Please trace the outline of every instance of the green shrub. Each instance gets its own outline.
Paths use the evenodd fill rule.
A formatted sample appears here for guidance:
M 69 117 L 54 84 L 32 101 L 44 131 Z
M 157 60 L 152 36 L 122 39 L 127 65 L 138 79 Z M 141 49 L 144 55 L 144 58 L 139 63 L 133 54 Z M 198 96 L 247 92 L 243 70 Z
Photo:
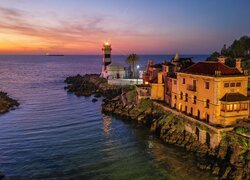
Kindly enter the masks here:
M 126 95 L 128 102 L 132 102 L 136 100 L 136 91 L 134 90 L 132 90 L 128 92 L 127 91 Z
M 175 119 L 174 118 L 174 117 L 172 113 L 168 113 L 167 115 L 162 118 L 159 122 L 161 123 L 159 124 L 166 124 L 164 123 L 168 124 Z
M 239 137 L 238 141 L 241 147 L 242 147 L 247 150 L 250 150 L 250 142 L 248 138 L 242 138 L 244 137 L 240 138 Z
M 153 104 L 152 100 L 148 99 L 144 99 L 140 101 L 139 105 L 139 109 L 142 111 L 146 111 L 148 109 L 153 108 Z
M 250 130 L 247 128 L 241 127 L 237 127 L 235 130 L 236 133 L 239 134 L 243 134 L 250 135 Z

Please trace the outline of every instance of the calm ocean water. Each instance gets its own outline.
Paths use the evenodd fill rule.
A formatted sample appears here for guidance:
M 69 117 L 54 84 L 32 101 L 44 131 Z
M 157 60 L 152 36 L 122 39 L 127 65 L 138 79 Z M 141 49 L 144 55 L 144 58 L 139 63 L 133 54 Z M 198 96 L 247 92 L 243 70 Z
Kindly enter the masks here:
M 100 72 L 101 56 L 69 56 L 59 57 L 37 56 L 0 56 L 0 90 L 8 92 L 10 96 L 18 100 L 21 104 L 19 108 L 6 114 L 0 116 L 0 171 L 8 176 L 22 176 L 26 178 L 59 179 L 79 178 L 84 179 L 206 179 L 211 178 L 208 174 L 196 168 L 193 157 L 182 150 L 168 145 L 165 145 L 142 127 L 119 120 L 101 113 L 101 99 L 96 103 L 92 103 L 92 97 L 77 97 L 73 94 L 69 94 L 63 89 L 65 85 L 63 81 L 69 75 L 92 73 Z M 145 66 L 147 58 L 153 59 L 158 62 L 171 58 L 167 56 L 141 56 L 140 64 Z M 114 56 L 112 59 L 123 62 L 125 57 L 121 56 Z M 203 60 L 207 56 L 191 56 L 197 60 Z

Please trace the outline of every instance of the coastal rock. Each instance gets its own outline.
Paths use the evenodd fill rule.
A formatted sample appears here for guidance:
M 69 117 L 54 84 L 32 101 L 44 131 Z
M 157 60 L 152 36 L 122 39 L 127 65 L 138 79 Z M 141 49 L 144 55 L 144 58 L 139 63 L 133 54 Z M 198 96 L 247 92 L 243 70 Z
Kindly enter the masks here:
M 4 174 L 0 172 L 0 179 L 2 179 L 6 176 Z
M 93 96 L 96 98 L 100 98 L 102 96 L 98 93 Z
M 19 106 L 19 103 L 15 100 L 11 98 L 7 95 L 8 94 L 4 92 L 0 92 L 0 114 L 3 113 L 10 111 L 8 110 L 12 110 L 16 107 Z
M 68 91 L 76 93 L 78 95 L 87 95 L 98 94 L 104 96 L 102 107 L 102 111 L 105 113 L 121 117 L 125 120 L 130 120 L 136 123 L 143 124 L 148 127 L 150 131 L 155 133 L 163 141 L 186 149 L 186 151 L 193 153 L 197 160 L 197 164 L 200 169 L 211 171 L 211 173 L 223 179 L 250 179 L 249 160 L 250 159 L 249 150 L 240 148 L 240 144 L 237 143 L 237 137 L 232 137 L 230 141 L 222 141 L 218 147 L 214 149 L 210 148 L 209 144 L 201 144 L 198 140 L 196 135 L 184 130 L 182 123 L 184 122 L 180 117 L 174 116 L 171 112 L 167 112 L 160 108 L 154 105 L 148 105 L 151 103 L 144 104 L 143 108 L 139 104 L 135 104 L 133 100 L 129 102 L 126 99 L 126 90 L 123 89 L 123 92 L 121 96 L 121 87 L 110 87 L 105 80 L 100 80 L 99 75 L 93 75 L 81 76 L 79 75 L 74 77 L 70 77 L 67 79 L 68 87 Z

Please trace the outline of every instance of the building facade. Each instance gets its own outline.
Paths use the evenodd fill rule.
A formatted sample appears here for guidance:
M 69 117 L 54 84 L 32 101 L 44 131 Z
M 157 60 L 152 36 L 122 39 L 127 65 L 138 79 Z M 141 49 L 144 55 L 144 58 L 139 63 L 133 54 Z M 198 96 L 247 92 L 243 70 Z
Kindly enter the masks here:
M 200 62 L 194 65 L 193 65 L 182 72 L 177 72 L 177 98 L 172 92 L 172 102 L 176 102 L 177 109 L 182 112 L 189 115 L 194 117 L 199 120 L 216 125 L 228 126 L 234 124 L 238 120 L 244 119 L 248 118 L 249 112 L 249 101 L 247 95 L 247 88 L 248 76 L 243 73 L 237 68 L 231 68 L 220 62 Z M 172 108 L 175 105 L 171 104 Z

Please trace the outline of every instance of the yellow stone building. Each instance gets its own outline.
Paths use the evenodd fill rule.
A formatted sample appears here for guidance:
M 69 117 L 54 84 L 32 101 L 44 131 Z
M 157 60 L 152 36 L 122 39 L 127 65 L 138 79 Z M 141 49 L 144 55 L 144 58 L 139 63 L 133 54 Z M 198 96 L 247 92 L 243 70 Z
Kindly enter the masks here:
M 231 68 L 220 62 L 208 62 L 200 62 L 193 65 L 181 72 L 177 73 L 176 85 L 174 80 L 172 83 L 172 92 L 171 107 L 176 107 L 180 111 L 196 118 L 202 121 L 216 125 L 228 126 L 234 124 L 238 120 L 246 119 L 249 115 L 249 101 L 247 95 L 248 76 L 240 69 L 239 61 L 235 68 Z
M 150 82 L 151 90 L 151 96 L 150 98 L 154 100 L 156 100 L 163 101 L 164 99 L 164 89 L 163 76 L 162 72 L 158 72 L 157 77 L 157 79 L 151 83 Z

